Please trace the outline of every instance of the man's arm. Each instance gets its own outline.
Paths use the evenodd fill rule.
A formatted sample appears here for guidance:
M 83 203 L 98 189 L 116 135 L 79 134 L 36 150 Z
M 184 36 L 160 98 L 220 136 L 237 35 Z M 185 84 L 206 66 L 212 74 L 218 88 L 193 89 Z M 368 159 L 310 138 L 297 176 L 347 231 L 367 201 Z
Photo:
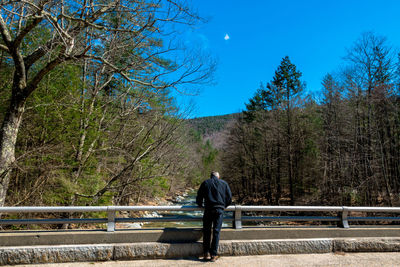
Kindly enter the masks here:
M 204 191 L 204 182 L 203 182 L 200 187 L 197 193 L 196 200 L 196 202 L 199 207 L 203 207 Z
M 232 202 L 232 194 L 230 188 L 228 184 L 226 184 L 225 200 L 226 198 L 225 205 L 226 205 L 225 208 L 229 206 Z

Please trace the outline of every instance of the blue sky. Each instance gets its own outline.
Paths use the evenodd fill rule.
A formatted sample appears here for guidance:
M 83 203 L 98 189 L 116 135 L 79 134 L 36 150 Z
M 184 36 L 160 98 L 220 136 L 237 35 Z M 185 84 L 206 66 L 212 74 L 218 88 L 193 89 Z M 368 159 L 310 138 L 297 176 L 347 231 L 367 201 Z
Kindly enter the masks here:
M 209 22 L 194 28 L 183 36 L 186 41 L 200 46 L 218 60 L 218 66 L 215 75 L 215 85 L 204 86 L 199 95 L 194 97 L 184 96 L 177 97 L 179 103 L 195 102 L 195 107 L 191 117 L 197 117 L 227 114 L 243 110 L 248 99 L 253 96 L 260 83 L 270 81 L 282 58 L 287 55 L 303 74 L 303 79 L 307 84 L 306 90 L 310 92 L 316 92 L 320 90 L 323 76 L 338 69 L 342 63 L 347 50 L 360 37 L 363 32 L 372 31 L 376 34 L 386 36 L 390 44 L 396 49 L 400 44 L 400 1 L 390 0 L 338 0 L 334 1 L 314 0 L 288 0 L 284 1 L 260 0 L 253 1 L 225 0 L 193 0 L 192 5 L 202 17 L 208 18 Z

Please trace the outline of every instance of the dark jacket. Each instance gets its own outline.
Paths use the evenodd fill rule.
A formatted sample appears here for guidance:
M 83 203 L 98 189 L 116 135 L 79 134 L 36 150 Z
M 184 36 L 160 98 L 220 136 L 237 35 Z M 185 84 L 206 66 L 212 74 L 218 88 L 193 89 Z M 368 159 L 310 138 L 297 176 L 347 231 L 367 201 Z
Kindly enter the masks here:
M 197 194 L 196 201 L 197 205 L 201 207 L 205 207 L 206 209 L 219 208 L 225 208 L 231 204 L 232 200 L 232 196 L 230 188 L 228 184 L 224 181 L 214 176 L 209 179 L 204 181 L 201 185 L 199 189 Z M 203 203 L 204 200 L 204 205 Z

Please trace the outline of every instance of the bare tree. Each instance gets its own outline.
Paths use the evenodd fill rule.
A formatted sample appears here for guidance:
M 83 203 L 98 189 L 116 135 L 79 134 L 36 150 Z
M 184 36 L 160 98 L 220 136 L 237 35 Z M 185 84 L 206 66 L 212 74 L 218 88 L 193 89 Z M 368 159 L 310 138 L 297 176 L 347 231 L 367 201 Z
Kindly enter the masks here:
M 350 92 L 351 100 L 354 104 L 354 138 L 355 142 L 354 147 L 354 160 L 353 165 L 355 171 L 352 176 L 357 180 L 356 185 L 364 201 L 370 205 L 378 203 L 381 193 L 385 191 L 386 198 L 389 205 L 391 205 L 390 194 L 391 190 L 388 181 L 388 171 L 384 163 L 387 153 L 379 136 L 383 137 L 384 131 L 388 129 L 389 125 L 383 125 L 384 119 L 381 112 L 387 112 L 387 109 L 381 109 L 378 99 L 384 100 L 389 96 L 388 92 L 391 86 L 394 70 L 394 52 L 390 45 L 388 45 L 386 38 L 368 32 L 363 34 L 349 51 L 346 58 L 350 65 L 351 71 L 348 71 L 346 75 L 347 87 Z M 381 152 L 385 154 L 382 159 Z M 390 130 L 387 134 L 391 135 Z
M 168 53 L 173 52 L 174 57 L 177 53 L 170 34 L 174 29 L 173 24 L 182 25 L 191 25 L 200 19 L 182 2 L 170 0 L 162 1 L 126 1 L 122 0 L 104 1 L 87 0 L 77 1 L 35 0 L 9 1 L 1 0 L 0 5 L 0 50 L 9 57 L 13 70 L 10 103 L 3 121 L 0 133 L 0 207 L 4 204 L 12 168 L 15 161 L 15 146 L 27 99 L 38 87 L 44 77 L 60 65 L 72 62 L 96 68 L 86 82 L 92 84 L 92 91 L 94 95 L 103 90 L 114 80 L 124 80 L 128 88 L 144 86 L 160 90 L 167 88 L 177 88 L 182 84 L 192 84 L 202 82 L 208 79 L 212 67 L 201 62 L 186 59 L 179 62 L 166 60 Z M 85 157 L 81 149 L 78 149 L 76 159 L 81 162 Z M 80 145 L 86 140 L 83 133 Z M 81 126 L 85 127 L 85 119 Z

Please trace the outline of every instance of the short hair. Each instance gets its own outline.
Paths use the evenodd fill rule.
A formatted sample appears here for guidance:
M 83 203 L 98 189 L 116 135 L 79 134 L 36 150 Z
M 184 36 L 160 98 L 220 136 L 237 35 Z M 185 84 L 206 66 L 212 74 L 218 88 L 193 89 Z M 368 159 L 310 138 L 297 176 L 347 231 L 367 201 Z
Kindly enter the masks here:
M 215 176 L 215 177 L 219 178 L 220 176 L 218 172 L 214 171 L 211 172 L 211 177 Z

